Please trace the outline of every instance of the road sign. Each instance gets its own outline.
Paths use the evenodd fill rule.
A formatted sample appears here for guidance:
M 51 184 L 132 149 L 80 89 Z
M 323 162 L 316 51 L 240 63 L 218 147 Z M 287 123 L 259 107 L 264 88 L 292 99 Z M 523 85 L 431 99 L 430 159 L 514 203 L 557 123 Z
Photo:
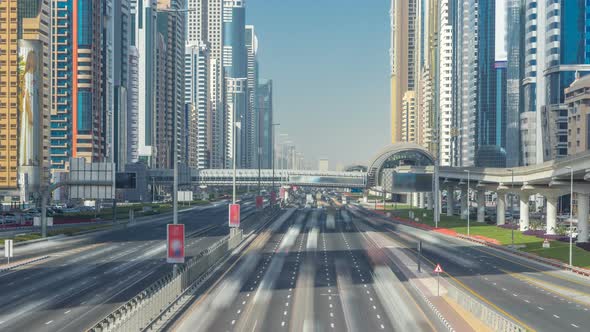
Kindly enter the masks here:
M 437 274 L 437 296 L 440 296 L 440 273 L 444 272 L 443 271 L 442 266 L 441 268 L 440 264 L 437 264 L 433 272 Z
M 7 240 L 9 239 L 5 240 L 4 251 L 5 256 L 8 260 L 8 263 L 10 263 L 10 258 L 13 257 L 13 240 Z
M 184 224 L 167 224 L 167 263 L 184 263 L 185 245 L 185 231 Z
M 240 205 L 238 204 L 230 204 L 229 207 L 229 227 L 233 227 L 238 228 L 240 227 Z
M 256 208 L 258 209 L 262 209 L 263 207 L 263 197 L 261 196 L 256 196 Z

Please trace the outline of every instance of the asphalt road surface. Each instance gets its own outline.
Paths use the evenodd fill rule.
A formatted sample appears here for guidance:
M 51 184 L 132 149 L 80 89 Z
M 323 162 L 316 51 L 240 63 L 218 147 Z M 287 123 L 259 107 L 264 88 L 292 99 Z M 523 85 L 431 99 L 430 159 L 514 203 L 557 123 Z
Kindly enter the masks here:
M 422 251 L 427 269 L 432 269 L 434 264 L 439 263 L 447 273 L 446 278 L 485 303 L 520 323 L 529 330 L 544 331 L 587 331 L 590 324 L 590 279 L 546 265 L 490 248 L 440 234 L 435 232 L 422 230 L 394 222 L 390 219 L 372 215 L 363 210 L 357 210 L 359 216 L 363 216 L 377 230 L 414 252 L 418 242 L 422 241 Z
M 165 252 L 166 224 L 171 222 L 171 215 L 161 215 L 132 227 L 110 231 L 93 233 L 74 238 L 47 242 L 16 248 L 20 258 L 48 254 L 50 258 L 9 271 L 0 273 L 0 331 L 81 331 L 89 327 L 126 301 L 171 270 L 171 265 L 165 263 Z M 179 220 L 186 225 L 186 258 L 196 255 L 228 233 L 226 203 L 213 206 L 199 207 L 180 213 Z M 246 230 L 256 227 L 259 222 L 256 218 L 248 218 L 242 222 Z M 253 202 L 245 202 L 242 209 L 242 216 L 249 215 L 254 209 Z
M 285 214 L 274 222 L 265 232 L 261 232 L 256 240 L 213 286 L 198 298 L 171 329 L 175 331 L 347 331 L 432 331 L 444 329 L 439 320 L 423 308 L 390 269 L 375 264 L 362 233 L 352 225 L 338 219 L 329 222 L 324 209 L 299 209 Z

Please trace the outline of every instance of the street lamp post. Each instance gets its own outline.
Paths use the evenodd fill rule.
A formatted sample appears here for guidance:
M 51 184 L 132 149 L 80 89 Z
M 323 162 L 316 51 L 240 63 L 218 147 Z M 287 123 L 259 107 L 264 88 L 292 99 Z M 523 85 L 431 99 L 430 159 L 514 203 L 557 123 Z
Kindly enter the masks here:
M 569 263 L 570 267 L 573 267 L 573 167 L 569 166 L 565 167 L 570 170 L 570 212 L 569 233 Z
M 467 235 L 470 236 L 470 197 L 469 193 L 470 189 L 470 170 L 466 170 L 467 174 L 467 191 L 466 189 L 467 195 L 467 219 Z
M 271 124 L 272 130 L 272 156 L 271 160 L 272 168 L 272 181 L 271 192 L 275 191 L 275 132 L 274 128 L 280 125 L 280 123 L 273 123 Z M 276 197 L 276 193 L 275 192 L 275 197 Z
M 507 170 L 511 172 L 511 185 L 510 202 L 510 206 L 511 226 L 511 245 L 513 249 L 514 247 L 514 219 L 513 202 L 514 190 L 513 192 L 514 186 L 514 169 Z

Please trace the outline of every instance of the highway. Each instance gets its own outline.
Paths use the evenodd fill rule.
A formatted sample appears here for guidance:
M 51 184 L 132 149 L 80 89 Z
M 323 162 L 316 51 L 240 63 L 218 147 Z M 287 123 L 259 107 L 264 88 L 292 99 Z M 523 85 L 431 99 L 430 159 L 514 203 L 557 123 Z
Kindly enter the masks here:
M 372 257 L 370 245 L 363 234 L 354 225 L 339 218 L 329 220 L 330 211 L 319 209 L 291 209 L 256 238 L 256 239 L 211 287 L 195 300 L 191 307 L 169 329 L 175 331 L 377 331 L 437 331 L 445 329 L 438 318 L 419 301 L 402 281 L 387 267 L 382 266 Z
M 165 252 L 166 224 L 171 222 L 171 214 L 146 218 L 132 227 L 92 233 L 81 236 L 33 244 L 29 246 L 16 248 L 20 258 L 38 255 L 50 255 L 47 259 L 11 270 L 0 273 L 0 330 L 11 331 L 80 331 L 87 328 L 171 270 L 171 265 L 165 263 Z M 228 233 L 226 203 L 212 206 L 198 207 L 179 214 L 179 221 L 186 224 L 186 256 L 190 257 L 199 253 Z M 259 221 L 255 218 L 248 218 L 242 221 L 246 231 L 258 226 Z M 245 202 L 242 209 L 242 217 L 254 211 L 253 202 Z
M 388 218 L 371 214 L 364 210 L 357 209 L 355 214 L 360 217 L 379 233 L 384 234 L 399 246 L 414 253 L 418 240 L 422 241 L 422 252 L 427 264 L 425 268 L 432 269 L 435 263 L 441 264 L 445 271 L 447 280 L 459 286 L 488 305 L 516 321 L 529 330 L 546 331 L 580 331 L 587 330 L 590 323 L 590 279 L 583 277 L 490 248 L 434 232 L 419 229 L 397 223 Z

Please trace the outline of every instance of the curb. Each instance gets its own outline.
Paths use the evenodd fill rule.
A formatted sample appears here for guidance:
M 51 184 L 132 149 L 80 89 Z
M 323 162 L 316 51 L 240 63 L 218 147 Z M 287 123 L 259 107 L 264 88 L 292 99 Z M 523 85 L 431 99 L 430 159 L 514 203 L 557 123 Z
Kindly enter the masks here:
M 47 256 L 43 256 L 37 257 L 33 259 L 28 260 L 20 261 L 13 265 L 6 267 L 2 267 L 0 268 L 0 272 L 3 272 L 11 270 L 15 268 L 35 262 L 46 259 L 50 257 L 49 255 L 45 255 Z

